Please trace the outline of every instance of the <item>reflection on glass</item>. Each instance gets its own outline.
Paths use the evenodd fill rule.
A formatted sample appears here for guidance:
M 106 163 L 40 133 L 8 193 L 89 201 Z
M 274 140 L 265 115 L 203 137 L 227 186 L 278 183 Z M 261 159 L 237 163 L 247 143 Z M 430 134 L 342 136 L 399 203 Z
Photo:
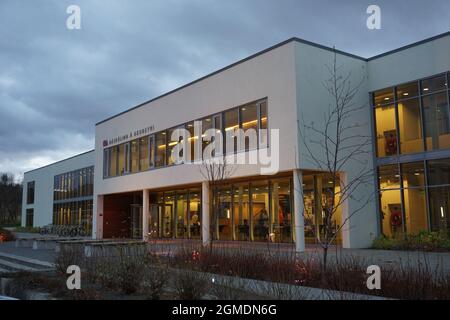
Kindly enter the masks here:
M 375 109 L 376 127 L 377 149 L 377 156 L 382 157 L 396 155 L 397 153 L 397 137 L 396 122 L 395 109 L 394 105 L 388 105 L 390 106 L 379 107 Z
M 149 136 L 142 138 L 139 139 L 139 159 L 140 171 L 144 171 L 149 169 Z
M 156 145 L 156 156 L 155 163 L 156 167 L 160 167 L 165 166 L 166 162 L 166 132 L 160 132 L 155 135 Z
M 400 134 L 400 149 L 402 154 L 405 154 L 424 151 L 424 145 L 422 135 L 422 131 L 420 111 L 420 106 L 419 99 L 409 99 L 398 103 L 398 111 Z
M 233 205 L 234 212 L 234 216 L 235 236 L 236 240 L 245 241 L 250 240 L 250 226 L 249 203 L 249 189 L 248 184 L 239 184 L 234 186 L 234 207 Z
M 177 201 L 176 210 L 176 238 L 188 238 L 189 234 L 188 225 L 189 227 L 188 212 L 188 195 L 186 191 L 176 192 Z
M 251 189 L 252 199 L 252 209 L 253 229 L 254 241 L 265 241 L 269 240 L 269 185 L 268 181 L 263 181 L 261 182 L 256 182 L 252 185 Z
M 426 96 L 423 99 L 423 105 L 426 134 L 426 142 L 427 150 L 447 149 L 450 148 L 450 138 L 449 107 L 447 99 L 447 92 Z
M 133 140 L 131 143 L 131 172 L 134 173 L 138 172 L 139 170 L 139 147 L 138 140 Z
M 386 104 L 390 104 L 394 102 L 394 93 L 393 88 L 386 88 L 388 89 L 381 90 L 374 93 L 374 105 L 377 106 L 383 105 Z
M 244 146 L 246 151 L 257 148 L 257 133 L 258 125 L 257 108 L 257 104 L 250 104 L 240 108 L 241 122 L 241 128 L 244 130 L 245 136 Z
M 216 229 L 215 235 L 219 234 L 218 235 L 217 239 L 224 240 L 232 240 L 232 224 L 231 226 L 232 218 L 232 206 L 231 197 L 232 199 L 231 190 L 231 185 L 227 186 L 221 187 L 218 191 L 218 211 L 215 215 L 215 220 L 214 225 Z
M 429 185 L 441 185 L 450 184 L 450 159 L 446 158 L 448 159 L 444 159 L 434 160 L 428 161 L 428 181 Z
M 438 91 L 447 89 L 448 86 L 445 75 L 441 75 L 443 76 L 439 76 L 429 79 L 423 80 L 421 85 L 422 89 L 422 94 L 427 94 Z
M 450 232 L 450 186 L 443 187 L 429 188 L 430 201 L 431 217 L 431 225 L 433 231 L 440 231 L 448 233 Z
M 418 82 L 414 82 L 408 83 L 397 87 L 397 100 L 399 100 L 411 98 L 418 96 L 419 94 Z
M 119 175 L 123 175 L 125 172 L 125 144 L 121 144 L 120 146 L 119 144 L 119 154 L 118 159 Z
M 192 189 L 189 193 L 189 205 L 190 237 L 194 239 L 201 239 L 201 191 L 198 189 Z
M 225 139 L 226 153 L 233 153 L 237 152 L 237 139 L 233 131 L 239 129 L 239 125 L 238 108 L 236 108 L 225 112 L 224 116 L 225 134 Z
M 404 204 L 406 220 L 406 231 L 409 235 L 413 234 L 417 234 L 422 231 L 428 231 L 427 217 L 426 202 L 425 188 L 411 188 L 404 190 Z
M 423 162 L 416 162 L 414 163 L 406 163 L 401 165 L 402 167 L 403 187 L 405 188 L 422 187 L 425 185 L 424 170 L 424 166 Z
M 109 177 L 115 177 L 117 174 L 117 155 L 118 157 L 117 150 L 117 146 L 115 146 L 110 148 L 110 158 Z

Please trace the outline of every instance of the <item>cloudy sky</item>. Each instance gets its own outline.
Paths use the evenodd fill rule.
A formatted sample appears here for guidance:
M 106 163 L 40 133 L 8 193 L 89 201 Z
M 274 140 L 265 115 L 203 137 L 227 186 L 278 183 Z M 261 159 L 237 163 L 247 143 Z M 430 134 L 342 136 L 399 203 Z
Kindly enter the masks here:
M 234 62 L 240 59 L 294 36 L 367 57 L 445 32 L 450 31 L 450 0 L 390 0 L 386 1 L 346 0 L 313 1 L 293 0 L 96 0 L 79 1 L 75 0 L 0 0 L 0 172 L 6 171 L 21 175 L 25 171 L 92 149 L 94 137 L 94 124 L 99 121 Z M 367 8 L 371 4 L 380 5 L 382 15 L 382 29 L 373 31 L 366 28 Z M 81 30 L 67 30 L 66 25 L 66 8 L 73 3 L 81 8 Z

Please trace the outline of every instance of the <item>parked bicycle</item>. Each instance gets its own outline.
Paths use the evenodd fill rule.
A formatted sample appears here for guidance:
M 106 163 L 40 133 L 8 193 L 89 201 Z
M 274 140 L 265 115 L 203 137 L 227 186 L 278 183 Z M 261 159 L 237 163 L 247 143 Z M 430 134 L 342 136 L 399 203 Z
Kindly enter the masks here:
M 51 224 L 40 228 L 39 233 L 42 235 L 57 235 L 63 237 L 72 236 L 70 237 L 75 237 L 79 236 L 82 237 L 86 236 L 86 232 L 85 228 L 81 225 L 53 225 Z

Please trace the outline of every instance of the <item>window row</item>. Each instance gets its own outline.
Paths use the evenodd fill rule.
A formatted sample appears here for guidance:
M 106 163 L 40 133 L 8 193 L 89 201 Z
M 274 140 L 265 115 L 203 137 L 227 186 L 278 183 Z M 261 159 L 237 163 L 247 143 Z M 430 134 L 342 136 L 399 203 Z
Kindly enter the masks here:
M 422 231 L 450 231 L 450 159 L 441 159 L 424 162 L 405 163 L 400 165 L 379 166 L 378 172 L 380 195 L 381 224 L 383 234 L 393 237 L 401 237 L 405 234 L 416 234 Z
M 62 203 L 54 204 L 53 209 L 53 225 L 78 225 L 83 227 L 87 235 L 91 235 L 92 231 L 93 211 L 93 200 L 87 200 L 85 201 L 79 201 Z
M 94 183 L 94 166 L 89 167 L 58 175 L 54 176 L 54 201 L 64 200 L 83 197 L 88 197 L 93 195 Z
M 399 154 L 406 154 L 443 149 L 450 149 L 450 117 L 449 94 L 446 75 L 421 81 L 419 92 L 419 82 L 412 83 L 380 91 L 374 93 L 374 115 L 377 157 L 395 156 Z
M 216 135 L 221 134 L 223 141 L 223 152 L 231 152 L 246 151 L 260 147 L 267 146 L 267 131 L 263 135 L 261 129 L 268 129 L 267 108 L 267 100 L 251 103 L 222 112 L 196 121 L 201 122 L 202 132 L 201 137 L 196 136 L 194 121 L 125 143 L 104 149 L 103 160 L 103 177 L 112 177 L 149 170 L 155 168 L 174 165 L 173 155 L 178 144 L 183 141 L 181 136 L 178 140 L 172 140 L 172 133 L 177 129 L 186 129 L 189 133 L 190 155 L 186 155 L 190 161 L 200 160 L 207 147 L 211 142 L 205 139 L 205 132 L 210 129 L 216 130 Z M 232 133 L 237 129 L 245 130 L 254 129 L 255 139 L 244 139 L 243 144 L 239 147 L 238 137 Z M 197 148 L 202 155 L 193 154 Z M 214 141 L 215 137 L 210 140 Z

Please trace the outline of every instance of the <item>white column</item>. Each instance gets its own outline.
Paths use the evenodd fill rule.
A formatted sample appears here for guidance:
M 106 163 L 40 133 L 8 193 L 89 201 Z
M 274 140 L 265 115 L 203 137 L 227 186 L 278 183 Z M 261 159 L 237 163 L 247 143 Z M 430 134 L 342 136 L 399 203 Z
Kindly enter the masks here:
M 201 221 L 202 229 L 202 242 L 204 246 L 206 246 L 210 244 L 210 213 L 209 194 L 210 190 L 208 181 L 204 181 L 203 183 L 202 181 L 202 223 Z
M 295 218 L 294 216 L 295 230 L 295 248 L 296 252 L 304 252 L 305 250 L 304 220 L 304 213 L 303 190 L 303 178 L 301 170 L 293 170 L 294 190 L 294 210 Z
M 93 213 L 92 235 L 93 240 L 94 239 L 102 239 L 103 237 L 103 222 L 104 200 L 104 196 L 102 195 L 96 195 L 98 196 L 94 196 Z
M 144 241 L 148 241 L 149 227 L 149 190 L 144 188 L 143 193 L 143 203 L 142 216 L 143 214 L 142 221 L 142 237 Z

